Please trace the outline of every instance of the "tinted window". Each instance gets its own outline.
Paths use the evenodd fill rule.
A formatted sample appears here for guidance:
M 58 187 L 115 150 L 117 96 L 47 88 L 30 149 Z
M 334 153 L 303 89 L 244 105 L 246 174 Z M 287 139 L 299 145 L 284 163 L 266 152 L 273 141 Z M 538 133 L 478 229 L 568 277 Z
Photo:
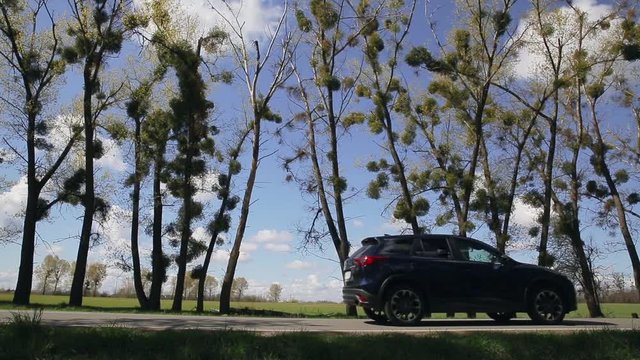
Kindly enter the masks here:
M 486 263 L 492 263 L 498 260 L 499 255 L 478 243 L 473 242 L 460 239 L 456 239 L 456 245 L 461 256 L 463 260 Z
M 449 248 L 445 237 L 440 238 L 426 238 L 421 240 L 422 246 L 422 250 L 418 251 L 416 255 L 424 257 L 436 257 L 447 258 L 449 254 Z
M 384 245 L 380 253 L 383 254 L 398 254 L 407 255 L 411 254 L 414 238 L 398 238 L 396 239 L 390 239 L 384 242 Z
M 355 258 L 360 256 L 365 253 L 368 249 L 372 248 L 375 245 L 367 245 L 363 246 L 350 255 L 350 257 Z

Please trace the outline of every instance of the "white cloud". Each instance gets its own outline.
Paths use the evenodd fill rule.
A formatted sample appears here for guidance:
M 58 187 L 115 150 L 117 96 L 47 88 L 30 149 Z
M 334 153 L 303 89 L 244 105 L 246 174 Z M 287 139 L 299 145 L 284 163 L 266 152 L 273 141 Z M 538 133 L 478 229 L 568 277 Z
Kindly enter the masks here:
M 598 4 L 598 0 L 576 0 L 573 5 L 580 9 L 586 13 L 589 20 L 596 20 L 605 16 L 609 14 L 612 10 L 612 4 Z
M 290 245 L 286 244 L 270 243 L 268 243 L 264 245 L 265 249 L 275 252 L 287 252 L 291 250 L 291 249 Z
M 95 161 L 96 166 L 110 169 L 117 172 L 124 172 L 127 168 L 127 164 L 123 160 L 123 156 L 122 151 L 120 147 L 117 142 L 113 140 L 108 138 L 104 138 L 100 137 L 104 150 L 104 155 L 99 159 Z
M 107 217 L 104 222 L 94 222 L 94 231 L 96 230 L 106 238 L 110 246 L 120 247 L 124 244 L 128 244 L 131 236 L 131 225 L 132 215 L 131 211 L 116 205 L 111 207 Z
M 291 246 L 288 243 L 293 239 L 293 235 L 289 232 L 285 230 L 281 231 L 273 229 L 265 229 L 259 231 L 254 235 L 252 236 L 250 240 L 257 245 L 260 244 L 265 249 L 270 251 L 279 252 L 287 252 L 291 250 Z
M 337 301 L 341 301 L 342 297 L 341 288 L 342 290 L 342 281 L 334 278 L 330 278 L 321 281 L 318 275 L 312 274 L 302 278 L 293 280 L 288 286 L 284 285 L 283 290 L 284 294 L 283 298 L 292 298 L 304 301 L 316 301 L 320 300 Z
M 284 10 L 283 3 L 277 0 L 176 0 L 175 2 L 178 8 L 172 11 L 175 20 L 182 26 L 187 38 L 197 38 L 207 33 L 214 27 L 220 27 L 229 30 L 229 25 L 224 19 L 228 19 L 236 27 L 234 17 L 237 17 L 238 21 L 247 40 L 252 42 L 257 37 L 265 37 L 274 30 Z M 141 6 L 145 1 L 143 0 L 135 0 L 136 5 Z
M 252 252 L 257 250 L 258 248 L 258 244 L 256 243 L 248 242 L 244 243 L 244 241 L 241 245 L 241 249 L 247 252 Z
M 195 240 L 207 243 L 210 239 L 211 236 L 208 234 L 207 230 L 203 227 L 198 227 L 193 230 L 192 236 Z
M 313 263 L 299 260 L 294 260 L 294 261 L 287 264 L 286 263 L 286 268 L 291 269 L 297 270 L 308 269 L 313 267 Z
M 381 225 L 380 230 L 384 233 L 394 233 L 392 234 L 402 233 L 410 229 L 410 225 L 403 220 L 392 218 Z
M 128 281 L 132 279 L 132 274 L 128 273 L 114 267 L 109 266 L 107 269 L 107 275 L 100 288 L 98 292 L 114 293 Z
M 291 233 L 287 231 L 282 231 L 267 229 L 263 230 L 259 230 L 250 240 L 260 243 L 282 242 L 286 242 L 290 241 L 294 238 Z
M 216 249 L 218 250 L 214 250 L 214 252 L 212 256 L 212 261 L 214 262 L 218 262 L 223 264 L 227 263 L 230 256 L 230 251 L 225 249 Z M 251 257 L 249 253 L 241 250 L 240 253 L 239 258 L 239 262 L 245 262 L 250 261 Z
M 212 200 L 216 197 L 216 193 L 212 190 L 213 186 L 218 184 L 218 173 L 210 171 L 203 175 L 194 179 L 194 184 L 198 191 L 194 197 L 194 200 L 202 203 L 206 203 Z
M 356 228 L 361 228 L 365 225 L 363 221 L 358 219 L 354 219 L 352 222 L 352 225 Z
M 63 255 L 64 247 L 58 244 L 51 245 L 47 244 L 45 244 L 47 251 L 48 254 L 57 256 L 61 257 L 62 253 Z
M 17 281 L 17 272 L 0 272 L 0 289 L 14 289 Z
M 22 215 L 24 212 L 26 207 L 27 187 L 26 177 L 23 177 L 6 192 L 0 194 L 0 214 L 0 227 L 11 229 L 21 229 L 22 219 Z
M 524 17 L 520 22 L 518 29 L 518 34 L 524 34 L 523 38 L 527 45 L 519 52 L 519 57 L 514 66 L 515 75 L 521 78 L 530 78 L 542 76 L 551 72 L 546 60 L 544 46 L 540 37 L 537 33 L 537 19 L 530 17 Z M 544 21 L 554 24 L 554 31 L 550 39 L 551 44 L 564 43 L 564 54 L 572 54 L 577 46 L 577 19 L 573 10 L 565 6 L 548 15 Z M 586 13 L 588 21 L 595 21 L 604 17 L 613 11 L 611 4 L 600 4 L 595 0 L 575 0 L 572 5 Z M 613 34 L 614 25 L 610 30 L 599 31 L 584 40 L 583 47 L 587 49 L 597 49 L 607 45 L 605 39 Z M 568 66 L 568 62 L 564 60 L 564 67 Z
M 538 210 L 533 207 L 529 205 L 524 203 L 520 198 L 515 198 L 513 206 L 514 206 L 512 215 L 512 219 L 513 223 L 519 225 L 523 227 L 530 227 L 534 226 L 537 222 L 536 220 L 538 216 Z
M 61 152 L 70 141 L 73 131 L 72 129 L 74 125 L 81 125 L 83 120 L 81 116 L 66 114 L 61 114 L 55 118 L 51 125 L 51 130 L 48 136 L 48 139 L 57 151 L 57 152 Z M 75 142 L 76 146 L 83 144 L 82 142 Z
M 261 35 L 276 25 L 283 11 L 282 3 L 274 1 L 252 0 L 179 0 L 181 6 L 187 14 L 196 18 L 201 25 L 200 30 L 204 33 L 214 26 L 220 26 L 227 27 L 224 21 L 216 11 L 212 9 L 211 4 L 226 18 L 233 22 L 233 15 L 238 16 L 238 22 L 244 26 L 243 31 L 247 34 L 255 37 Z M 228 11 L 228 5 L 232 12 Z

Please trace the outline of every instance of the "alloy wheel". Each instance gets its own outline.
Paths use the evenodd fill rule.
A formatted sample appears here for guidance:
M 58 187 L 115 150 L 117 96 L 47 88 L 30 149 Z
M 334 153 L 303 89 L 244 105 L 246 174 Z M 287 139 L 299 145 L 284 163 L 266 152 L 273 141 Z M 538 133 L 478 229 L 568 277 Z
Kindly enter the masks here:
M 421 297 L 416 291 L 410 288 L 400 288 L 392 292 L 392 293 L 388 300 L 386 310 L 390 320 L 394 323 L 408 325 L 418 323 L 422 318 L 424 309 Z

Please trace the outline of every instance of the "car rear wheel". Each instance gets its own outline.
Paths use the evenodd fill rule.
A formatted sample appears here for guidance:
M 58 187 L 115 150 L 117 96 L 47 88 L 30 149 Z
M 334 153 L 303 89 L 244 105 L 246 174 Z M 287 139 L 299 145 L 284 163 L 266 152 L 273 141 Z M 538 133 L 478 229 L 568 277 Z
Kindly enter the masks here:
M 516 314 L 512 312 L 490 312 L 486 314 L 492 319 L 499 323 L 505 323 L 516 316 Z
M 560 323 L 563 320 L 566 313 L 563 300 L 560 292 L 553 288 L 549 287 L 543 287 L 532 292 L 532 293 L 529 299 L 529 307 L 528 314 L 533 321 L 540 324 L 551 325 Z
M 370 308 L 363 308 L 364 311 L 368 318 L 372 320 L 376 323 L 381 324 L 387 322 L 387 318 L 383 310 L 377 310 Z
M 402 286 L 396 286 L 389 291 L 386 299 L 384 311 L 389 321 L 395 325 L 415 325 L 419 323 L 423 316 L 425 311 L 425 303 L 420 293 L 411 286 L 404 285 Z

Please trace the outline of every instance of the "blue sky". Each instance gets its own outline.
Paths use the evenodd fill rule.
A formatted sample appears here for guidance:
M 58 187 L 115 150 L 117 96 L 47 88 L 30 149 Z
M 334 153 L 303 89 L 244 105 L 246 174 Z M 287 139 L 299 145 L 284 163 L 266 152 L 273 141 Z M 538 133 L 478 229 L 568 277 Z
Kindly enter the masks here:
M 265 158 L 260 165 L 248 226 L 241 250 L 242 254 L 235 274 L 249 280 L 249 293 L 264 295 L 271 283 L 278 282 L 283 286 L 283 299 L 340 301 L 341 277 L 334 249 L 327 242 L 322 250 L 315 248 L 301 249 L 301 236 L 296 229 L 306 227 L 310 218 L 307 199 L 302 197 L 296 183 L 286 183 L 281 159 L 291 154 L 291 150 L 278 144 L 278 139 L 267 136 L 268 140 L 263 147 L 263 154 L 274 154 Z M 378 144 L 384 140 L 372 138 L 365 126 L 353 129 L 342 138 L 342 170 L 355 194 L 346 205 L 350 241 L 356 250 L 361 239 L 367 236 L 402 231 L 403 224 L 392 221 L 390 212 L 384 211 L 388 198 L 375 201 L 367 198 L 364 191 L 372 175 L 365 170 L 365 163 L 381 157 Z M 107 155 L 100 162 L 100 174 L 110 186 L 102 192 L 117 194 L 112 200 L 114 214 L 100 230 L 106 237 L 103 243 L 91 249 L 90 261 L 110 261 L 109 254 L 116 249 L 126 249 L 130 231 L 125 217 L 129 213 L 127 201 L 129 190 L 122 187 L 122 178 L 131 171 L 131 148 L 127 145 L 121 146 L 109 141 Z M 64 206 L 53 209 L 50 220 L 39 224 L 38 230 L 41 238 L 36 253 L 36 264 L 50 252 L 71 261 L 75 259 L 81 216 L 80 209 Z M 241 110 L 247 95 L 243 84 L 237 81 L 234 85 L 210 85 L 211 97 L 216 105 L 215 117 L 223 130 L 218 144 L 222 147 L 235 123 L 243 121 Z M 249 38 L 264 39 L 264 29 L 278 19 L 282 3 L 278 1 L 246 0 L 240 16 L 246 21 Z M 0 189 L 0 224 L 20 223 L 19 210 L 23 206 L 26 190 L 14 168 L 4 166 L 0 168 L 5 178 L 18 184 Z M 0 288 L 13 288 L 16 282 L 20 247 L 16 244 L 8 244 L 0 247 Z M 435 46 L 424 15 L 424 2 L 419 5 L 407 48 L 413 45 Z M 446 35 L 454 21 L 453 10 L 449 1 L 432 1 L 430 11 L 435 11 L 439 32 Z M 183 12 L 204 24 L 212 24 L 215 18 L 204 1 L 184 1 Z M 209 273 L 219 279 L 224 275 L 230 240 L 217 250 Z M 614 253 L 603 260 L 603 265 L 613 270 L 628 273 L 630 269 L 625 253 Z M 131 276 L 112 266 L 102 291 L 112 291 Z M 61 100 L 65 107 L 78 94 L 77 75 L 68 75 Z M 519 203 L 515 210 L 514 221 L 524 227 L 532 224 L 536 212 Z M 536 254 L 516 249 L 530 245 L 526 239 L 521 239 L 520 246 L 510 250 L 510 255 L 520 260 L 532 262 Z M 274 106 L 286 119 L 293 107 L 283 92 L 274 101 Z M 606 11 L 605 3 L 592 0 L 581 0 L 574 3 L 593 12 Z M 616 240 L 606 232 L 585 224 L 590 236 L 599 241 Z M 407 70 L 406 75 L 413 86 L 424 86 L 426 79 L 424 73 L 418 78 L 411 78 L 412 72 Z M 242 196 L 245 170 L 236 181 L 235 194 Z M 486 228 L 480 227 L 475 236 L 490 243 Z M 296 143 L 299 139 L 297 135 L 285 132 L 285 143 Z M 150 240 L 144 236 L 142 244 L 144 259 L 150 247 Z M 110 70 L 121 71 L 118 67 L 124 64 L 123 59 L 110 64 Z M 226 239 L 233 240 L 237 214 L 232 217 L 232 230 Z M 195 235 L 206 238 L 203 221 Z M 214 200 L 206 213 L 211 216 L 217 204 Z M 130 56 L 136 56 L 130 45 L 125 52 Z M 438 211 L 433 211 L 424 221 L 431 221 Z M 274 131 L 278 125 L 268 124 L 269 131 Z M 142 212 L 150 215 L 150 208 L 146 205 Z M 451 232 L 451 228 L 439 229 L 433 231 Z M 171 286 L 169 281 L 165 286 L 166 292 Z M 189 266 L 201 263 L 200 258 Z M 164 217 L 169 222 L 171 214 Z M 117 214 L 125 216 L 119 220 Z M 175 266 L 169 272 L 175 273 Z

